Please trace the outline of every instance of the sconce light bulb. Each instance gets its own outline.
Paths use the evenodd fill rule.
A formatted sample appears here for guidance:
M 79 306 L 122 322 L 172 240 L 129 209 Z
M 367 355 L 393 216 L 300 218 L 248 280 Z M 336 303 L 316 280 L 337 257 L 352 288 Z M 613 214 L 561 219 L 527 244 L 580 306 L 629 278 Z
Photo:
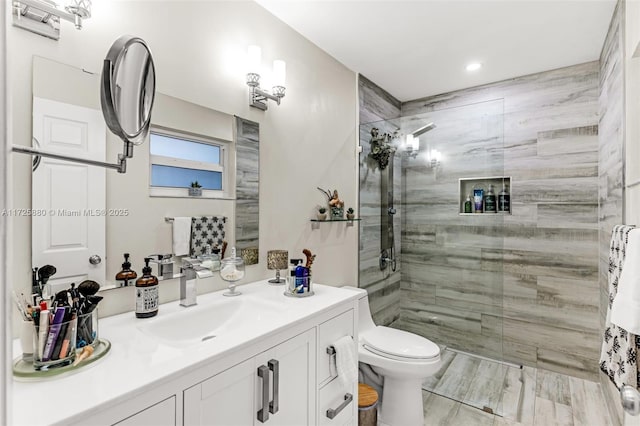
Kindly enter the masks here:
M 286 71 L 286 65 L 285 61 L 281 60 L 275 60 L 273 63 L 273 86 L 280 86 L 285 87 Z
M 247 53 L 247 73 L 260 74 L 261 54 L 261 48 L 256 45 L 249 45 Z

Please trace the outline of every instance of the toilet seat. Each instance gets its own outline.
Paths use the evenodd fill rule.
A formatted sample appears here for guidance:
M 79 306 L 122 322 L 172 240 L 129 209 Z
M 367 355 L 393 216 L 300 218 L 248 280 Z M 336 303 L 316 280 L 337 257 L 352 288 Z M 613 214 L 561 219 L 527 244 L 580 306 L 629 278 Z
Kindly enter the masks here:
M 413 361 L 426 361 L 439 358 L 440 350 L 436 344 L 425 338 L 411 333 L 396 329 L 380 326 L 378 326 L 373 329 L 366 332 L 361 335 L 362 345 L 365 349 L 380 356 L 391 359 L 410 362 Z

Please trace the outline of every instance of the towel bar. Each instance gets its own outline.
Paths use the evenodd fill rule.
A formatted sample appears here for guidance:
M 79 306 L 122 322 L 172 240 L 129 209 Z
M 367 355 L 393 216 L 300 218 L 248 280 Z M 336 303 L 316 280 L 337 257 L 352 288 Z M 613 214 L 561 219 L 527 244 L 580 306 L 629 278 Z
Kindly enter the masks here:
M 336 350 L 335 350 L 334 346 L 328 346 L 326 350 L 327 354 L 331 355 L 335 355 L 336 354 Z

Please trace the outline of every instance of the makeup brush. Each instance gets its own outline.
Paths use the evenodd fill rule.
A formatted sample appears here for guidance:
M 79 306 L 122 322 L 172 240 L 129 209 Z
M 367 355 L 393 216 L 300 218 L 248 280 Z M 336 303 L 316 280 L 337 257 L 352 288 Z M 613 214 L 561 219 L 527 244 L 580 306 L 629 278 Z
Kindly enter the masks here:
M 78 289 L 79 293 L 86 297 L 95 295 L 99 290 L 100 289 L 100 285 L 96 282 L 91 280 L 85 280 L 78 285 Z
M 37 271 L 40 283 L 44 286 L 48 281 L 50 277 L 54 275 L 57 271 L 57 270 L 54 266 L 50 265 L 46 265 L 42 267 Z

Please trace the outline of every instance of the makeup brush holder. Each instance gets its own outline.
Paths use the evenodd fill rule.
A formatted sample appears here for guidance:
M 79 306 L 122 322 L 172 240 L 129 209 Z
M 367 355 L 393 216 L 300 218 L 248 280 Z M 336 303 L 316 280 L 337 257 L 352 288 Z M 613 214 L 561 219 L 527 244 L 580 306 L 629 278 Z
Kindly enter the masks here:
M 287 287 L 284 293 L 285 296 L 292 297 L 297 297 L 299 298 L 312 296 L 314 294 L 313 290 L 312 277 L 313 276 L 309 275 L 304 277 L 287 277 Z
M 95 309 L 90 313 L 78 316 L 77 323 L 77 347 L 80 348 L 87 345 L 93 346 L 94 348 L 99 344 L 98 315 L 98 310 Z
M 71 364 L 75 358 L 76 348 L 77 318 L 74 318 L 66 322 L 50 325 L 44 331 L 39 329 L 34 333 L 33 344 L 33 366 L 37 371 L 65 366 Z

